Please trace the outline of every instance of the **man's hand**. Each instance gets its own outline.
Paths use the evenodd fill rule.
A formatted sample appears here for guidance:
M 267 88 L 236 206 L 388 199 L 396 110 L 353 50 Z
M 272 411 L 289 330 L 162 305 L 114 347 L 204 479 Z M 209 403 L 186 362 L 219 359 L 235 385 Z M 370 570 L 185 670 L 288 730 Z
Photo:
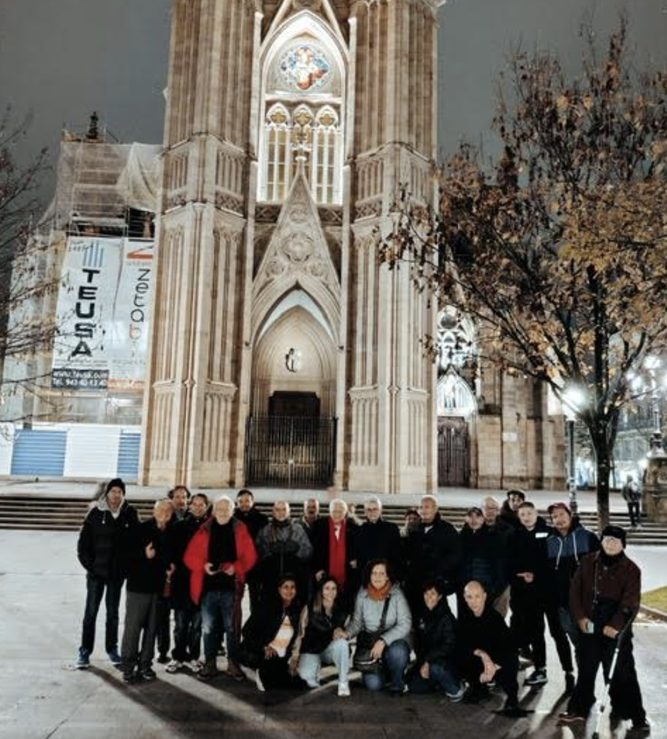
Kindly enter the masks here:
M 152 542 L 149 542 L 145 548 L 145 554 L 147 558 L 148 559 L 150 560 L 156 557 L 156 551 L 154 547 Z
M 426 662 L 421 666 L 420 671 L 420 675 L 423 679 L 428 680 L 430 677 L 430 667 L 428 662 Z
M 589 633 L 589 623 L 590 623 L 589 619 L 584 617 L 584 618 L 580 619 L 578 623 L 581 632 L 586 634 Z
M 534 573 L 530 572 L 523 572 L 521 573 L 517 573 L 517 577 L 523 579 L 526 583 L 531 584 L 534 580 Z
M 325 574 L 325 570 L 319 570 L 315 575 L 316 580 L 319 582 L 320 582 L 326 573 Z
M 603 635 L 610 638 L 615 639 L 618 635 L 620 633 L 619 630 L 609 625 L 605 625 L 603 629 Z
M 370 655 L 374 660 L 378 660 L 382 657 L 386 644 L 383 639 L 378 639 L 373 646 L 371 650 Z
M 211 576 L 215 575 L 218 571 L 218 569 L 210 562 L 206 562 L 204 567 L 205 573 Z

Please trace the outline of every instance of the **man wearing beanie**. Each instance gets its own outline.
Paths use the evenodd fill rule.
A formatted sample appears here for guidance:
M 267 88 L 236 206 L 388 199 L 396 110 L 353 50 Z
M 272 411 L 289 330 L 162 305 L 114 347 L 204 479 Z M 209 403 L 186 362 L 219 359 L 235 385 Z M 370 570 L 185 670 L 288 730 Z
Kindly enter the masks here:
M 580 630 L 580 667 L 576 685 L 565 712 L 559 717 L 562 724 L 584 723 L 594 702 L 594 688 L 598 668 L 602 663 L 604 674 L 608 675 L 614 652 L 620 638 L 620 650 L 609 693 L 612 707 L 612 720 L 632 720 L 632 726 L 626 737 L 646 736 L 651 731 L 647 721 L 636 673 L 632 642 L 631 621 L 640 607 L 641 573 L 636 564 L 625 555 L 626 532 L 620 527 L 608 525 L 604 529 L 601 536 L 602 550 L 585 556 L 573 578 L 570 593 L 571 610 Z
M 119 603 L 124 579 L 126 575 L 128 544 L 131 531 L 138 523 L 137 511 L 125 501 L 125 485 L 122 479 L 112 479 L 106 485 L 102 485 L 88 512 L 79 535 L 77 549 L 78 559 L 87 572 L 86 581 L 87 594 L 82 629 L 82 638 L 76 665 L 77 669 L 87 669 L 90 664 L 89 660 L 94 646 L 96 620 L 102 598 L 105 595 L 106 617 L 105 649 L 113 665 L 119 665 L 121 661 L 118 652 Z

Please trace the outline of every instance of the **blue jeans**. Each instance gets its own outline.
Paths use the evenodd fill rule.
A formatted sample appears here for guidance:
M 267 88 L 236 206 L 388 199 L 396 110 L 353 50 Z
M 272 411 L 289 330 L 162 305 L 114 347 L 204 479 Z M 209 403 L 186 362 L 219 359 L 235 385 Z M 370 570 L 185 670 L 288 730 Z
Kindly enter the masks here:
M 429 663 L 429 678 L 425 679 L 417 672 L 410 683 L 410 692 L 419 693 L 426 693 L 441 689 L 448 695 L 453 695 L 458 693 L 461 687 L 461 683 L 459 679 L 456 671 L 452 663 L 446 660 Z
M 119 615 L 119 605 L 123 583 L 121 579 L 108 581 L 88 573 L 86 580 L 87 593 L 82 628 L 82 636 L 80 650 L 89 656 L 93 652 L 97 617 L 102 598 L 106 592 L 105 602 L 106 614 L 105 647 L 107 653 L 116 651 L 118 647 Z
M 388 677 L 390 684 L 390 689 L 398 692 L 402 692 L 404 683 L 403 680 L 405 670 L 409 661 L 410 649 L 408 644 L 405 640 L 401 639 L 393 642 L 385 648 L 382 658 L 382 667 L 379 673 L 365 673 L 363 676 L 364 683 L 367 688 L 372 691 L 381 691 Z
M 230 590 L 208 591 L 203 597 L 201 609 L 202 619 L 202 629 L 205 661 L 212 661 L 216 659 L 223 631 L 226 637 L 226 643 L 228 658 L 234 662 L 238 662 L 238 641 L 234 626 L 235 590 Z

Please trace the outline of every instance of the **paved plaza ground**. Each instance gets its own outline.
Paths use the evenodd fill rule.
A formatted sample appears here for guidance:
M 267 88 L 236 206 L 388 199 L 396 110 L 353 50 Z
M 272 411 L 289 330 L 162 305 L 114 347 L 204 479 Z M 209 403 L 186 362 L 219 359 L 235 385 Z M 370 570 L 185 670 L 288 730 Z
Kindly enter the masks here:
M 311 739 L 374 737 L 403 739 L 410 736 L 471 739 L 517 739 L 522 736 L 561 739 L 590 736 L 594 724 L 573 734 L 571 729 L 556 727 L 556 713 L 564 708 L 562 675 L 555 665 L 553 650 L 549 656 L 550 680 L 543 690 L 533 693 L 522 689 L 523 706 L 535 710 L 527 719 L 506 719 L 491 712 L 503 703 L 500 694 L 479 707 L 441 703 L 437 697 L 407 696 L 399 699 L 367 693 L 355 678 L 350 699 L 338 699 L 333 683 L 313 692 L 279 692 L 259 694 L 252 683 L 237 684 L 224 677 L 206 685 L 186 674 L 168 675 L 159 664 L 157 682 L 129 687 L 121 682 L 119 672 L 108 664 L 100 644 L 103 613 L 98 622 L 97 649 L 89 672 L 69 670 L 77 652 L 86 581 L 75 555 L 76 533 L 0 531 L 0 739 L 150 739 L 215 737 L 229 739 Z M 652 737 L 667 738 L 667 624 L 643 621 L 636 628 L 636 654 L 645 702 L 654 727 Z M 643 567 L 652 587 L 667 583 L 667 573 L 663 566 L 665 550 L 643 547 L 629 551 Z M 623 739 L 625 728 L 609 733 L 606 726 L 601 738 Z

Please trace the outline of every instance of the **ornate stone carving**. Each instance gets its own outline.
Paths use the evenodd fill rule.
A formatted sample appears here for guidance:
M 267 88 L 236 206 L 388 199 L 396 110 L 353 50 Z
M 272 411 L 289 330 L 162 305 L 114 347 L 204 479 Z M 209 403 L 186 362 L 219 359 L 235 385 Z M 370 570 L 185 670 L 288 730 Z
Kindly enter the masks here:
M 299 263 L 305 262 L 309 258 L 313 251 L 313 240 L 309 236 L 302 232 L 298 232 L 292 236 L 285 238 L 282 243 L 281 248 L 283 252 L 291 261 Z

